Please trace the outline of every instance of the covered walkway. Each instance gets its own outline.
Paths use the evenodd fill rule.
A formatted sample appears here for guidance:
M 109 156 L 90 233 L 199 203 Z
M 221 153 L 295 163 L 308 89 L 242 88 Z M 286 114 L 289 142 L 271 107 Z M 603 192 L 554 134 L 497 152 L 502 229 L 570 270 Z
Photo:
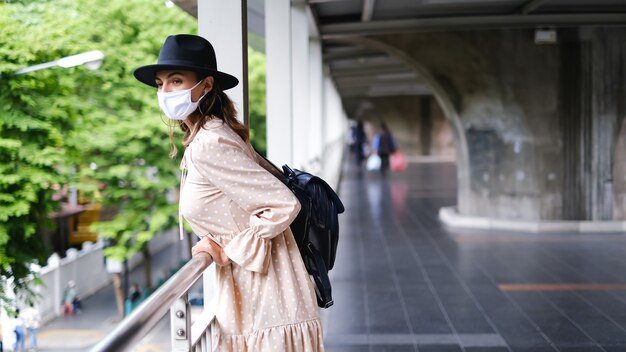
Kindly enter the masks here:
M 440 207 L 456 204 L 456 171 L 453 163 L 410 163 L 407 172 L 382 177 L 376 173 L 358 170 L 351 164 L 345 164 L 339 193 L 347 209 L 341 217 L 341 239 L 335 267 L 331 272 L 335 305 L 323 312 L 327 351 L 626 351 L 626 237 L 622 234 L 538 234 L 477 231 L 463 232 L 444 229 L 436 216 Z

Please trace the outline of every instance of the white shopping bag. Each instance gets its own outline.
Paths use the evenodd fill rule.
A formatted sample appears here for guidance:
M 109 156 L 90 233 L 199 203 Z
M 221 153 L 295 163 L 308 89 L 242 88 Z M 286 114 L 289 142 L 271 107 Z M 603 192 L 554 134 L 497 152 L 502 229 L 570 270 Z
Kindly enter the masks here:
M 367 170 L 373 171 L 380 170 L 381 166 L 381 159 L 377 154 L 373 154 L 369 156 L 367 160 L 366 165 Z

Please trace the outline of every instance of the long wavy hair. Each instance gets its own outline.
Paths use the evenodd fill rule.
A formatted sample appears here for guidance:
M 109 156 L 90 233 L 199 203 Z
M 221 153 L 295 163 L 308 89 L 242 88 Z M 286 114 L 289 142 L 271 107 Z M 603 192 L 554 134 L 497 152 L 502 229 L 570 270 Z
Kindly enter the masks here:
M 211 119 L 218 118 L 240 136 L 244 142 L 249 143 L 249 133 L 248 128 L 237 119 L 237 111 L 234 104 L 220 86 L 218 81 L 214 80 L 212 90 L 203 97 L 199 104 L 197 109 L 187 117 L 193 126 L 191 130 L 184 121 L 177 122 L 184 134 L 183 139 L 183 146 L 186 147 L 190 144 L 197 132 Z M 171 146 L 170 157 L 175 157 L 179 151 L 174 141 L 174 126 L 170 126 L 169 134 Z M 196 80 L 199 82 L 208 76 L 204 76 Z

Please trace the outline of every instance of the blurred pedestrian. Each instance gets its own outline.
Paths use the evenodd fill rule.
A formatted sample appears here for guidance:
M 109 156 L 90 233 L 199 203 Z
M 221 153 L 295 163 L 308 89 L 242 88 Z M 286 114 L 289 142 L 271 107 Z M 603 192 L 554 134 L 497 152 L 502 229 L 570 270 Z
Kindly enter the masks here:
M 381 131 L 374 136 L 373 147 L 374 149 L 379 156 L 381 160 L 381 165 L 380 170 L 381 174 L 385 175 L 389 167 L 389 159 L 390 155 L 396 151 L 396 144 L 394 139 L 386 124 L 383 122 L 381 125 Z
M 39 327 L 40 323 L 40 312 L 36 309 L 32 303 L 22 312 L 22 318 L 26 329 L 30 338 L 29 350 L 37 350 L 37 331 Z
M 16 309 L 14 317 L 12 321 L 13 330 L 15 335 L 15 341 L 13 347 L 13 352 L 24 352 L 25 345 L 24 341 L 25 333 L 24 328 L 24 324 L 20 314 L 20 309 Z
M 74 280 L 70 280 L 67 284 L 63 296 L 63 302 L 64 314 L 67 316 L 72 316 L 75 312 L 75 303 L 77 296 Z
M 352 139 L 353 143 L 352 145 L 355 158 L 356 165 L 360 167 L 362 165 L 365 158 L 365 150 L 367 143 L 367 138 L 364 129 L 364 125 L 362 121 L 358 121 L 356 125 L 352 128 Z
M 139 301 L 142 295 L 142 291 L 138 284 L 134 282 L 131 286 L 128 299 L 129 298 L 134 308 L 136 305 Z

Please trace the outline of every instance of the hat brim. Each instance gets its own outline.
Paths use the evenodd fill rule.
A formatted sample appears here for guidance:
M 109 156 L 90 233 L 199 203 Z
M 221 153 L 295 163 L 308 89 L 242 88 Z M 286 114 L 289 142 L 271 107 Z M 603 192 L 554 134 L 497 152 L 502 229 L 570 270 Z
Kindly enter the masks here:
M 148 65 L 137 68 L 133 73 L 134 77 L 141 82 L 152 87 L 157 87 L 155 79 L 157 72 L 167 70 L 180 70 L 193 71 L 201 75 L 212 76 L 219 84 L 223 91 L 237 86 L 239 82 L 237 78 L 229 74 L 208 68 L 193 66 L 160 64 L 154 64 L 152 65 Z

